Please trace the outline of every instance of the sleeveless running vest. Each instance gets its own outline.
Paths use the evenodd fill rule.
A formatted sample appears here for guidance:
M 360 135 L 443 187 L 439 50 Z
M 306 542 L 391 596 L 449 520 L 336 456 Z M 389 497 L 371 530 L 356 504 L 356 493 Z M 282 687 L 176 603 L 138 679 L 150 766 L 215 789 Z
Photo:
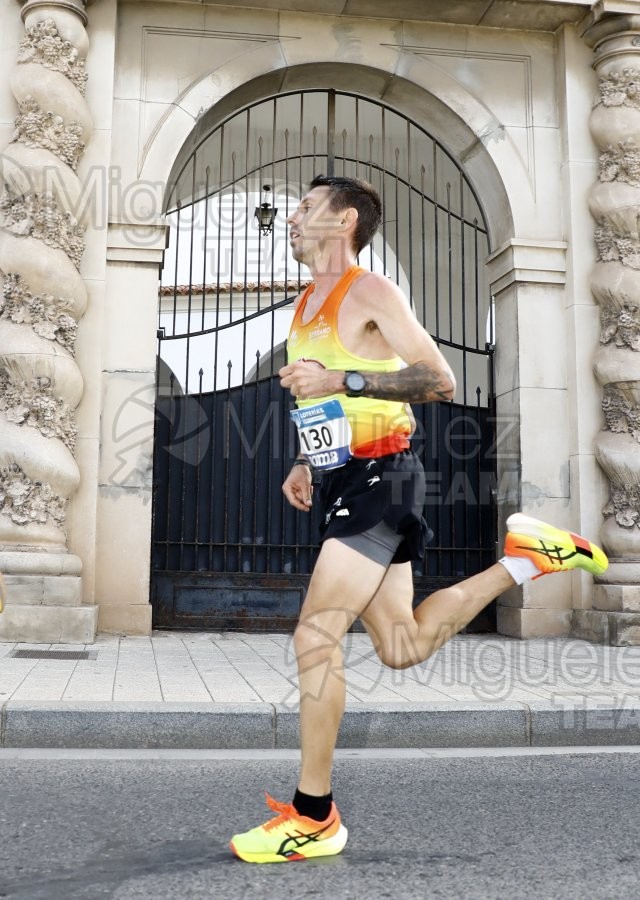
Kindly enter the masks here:
M 294 362 L 303 359 L 317 360 L 328 369 L 348 371 L 355 370 L 366 372 L 396 372 L 404 365 L 398 356 L 382 360 L 367 359 L 348 352 L 338 336 L 338 310 L 350 286 L 365 270 L 354 265 L 347 270 L 326 299 L 317 314 L 307 324 L 302 321 L 307 302 L 316 285 L 311 284 L 304 292 L 292 322 L 288 342 L 288 362 Z M 409 439 L 412 429 L 412 423 L 403 403 L 362 397 L 351 398 L 342 393 L 320 398 L 296 401 L 297 408 L 304 408 L 329 399 L 338 399 L 349 421 L 352 431 L 351 454 L 358 457 L 377 457 L 398 452 L 409 447 Z

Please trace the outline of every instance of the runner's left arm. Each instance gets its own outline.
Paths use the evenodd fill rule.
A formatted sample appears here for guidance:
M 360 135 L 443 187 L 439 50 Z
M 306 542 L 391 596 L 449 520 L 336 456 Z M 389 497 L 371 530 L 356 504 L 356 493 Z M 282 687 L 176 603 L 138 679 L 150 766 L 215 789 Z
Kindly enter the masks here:
M 407 363 L 406 367 L 395 372 L 381 373 L 362 372 L 366 381 L 363 396 L 381 399 L 409 402 L 450 401 L 454 398 L 456 383 L 452 370 L 433 339 L 417 320 L 405 297 L 396 285 L 379 275 L 373 274 L 362 279 L 363 283 L 359 290 L 367 289 L 367 309 L 385 341 L 396 354 Z M 374 282 L 375 290 L 365 282 Z

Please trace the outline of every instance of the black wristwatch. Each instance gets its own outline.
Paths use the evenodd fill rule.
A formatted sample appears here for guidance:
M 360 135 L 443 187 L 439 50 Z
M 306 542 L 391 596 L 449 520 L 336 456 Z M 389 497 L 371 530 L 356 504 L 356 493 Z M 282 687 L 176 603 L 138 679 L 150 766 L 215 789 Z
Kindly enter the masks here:
M 344 381 L 345 393 L 347 397 L 361 397 L 366 386 L 366 377 L 359 372 L 355 371 L 347 371 L 345 374 Z

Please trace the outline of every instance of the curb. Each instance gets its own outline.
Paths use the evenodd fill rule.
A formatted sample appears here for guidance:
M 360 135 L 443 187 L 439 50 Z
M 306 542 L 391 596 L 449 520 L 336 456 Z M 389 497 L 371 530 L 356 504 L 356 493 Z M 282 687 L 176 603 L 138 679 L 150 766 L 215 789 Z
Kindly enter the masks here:
M 0 748 L 132 749 L 298 749 L 298 710 L 268 703 L 233 703 L 93 702 L 27 704 L 8 701 L 0 708 Z M 565 700 L 564 705 L 512 703 L 460 702 L 353 704 L 347 706 L 338 737 L 338 748 L 431 748 L 640 745 L 640 701 L 618 705 L 599 703 L 582 696 L 579 704 Z

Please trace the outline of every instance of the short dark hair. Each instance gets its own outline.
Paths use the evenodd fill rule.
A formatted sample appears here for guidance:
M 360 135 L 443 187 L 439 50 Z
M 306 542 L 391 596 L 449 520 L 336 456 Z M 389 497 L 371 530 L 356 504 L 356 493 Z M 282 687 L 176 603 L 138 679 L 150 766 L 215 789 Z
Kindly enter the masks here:
M 361 179 L 335 176 L 318 175 L 310 182 L 310 189 L 318 187 L 327 187 L 330 192 L 330 208 L 334 212 L 353 207 L 358 211 L 358 220 L 354 235 L 354 247 L 356 254 L 360 253 L 372 240 L 380 224 L 382 216 L 382 208 L 379 196 L 371 184 Z

